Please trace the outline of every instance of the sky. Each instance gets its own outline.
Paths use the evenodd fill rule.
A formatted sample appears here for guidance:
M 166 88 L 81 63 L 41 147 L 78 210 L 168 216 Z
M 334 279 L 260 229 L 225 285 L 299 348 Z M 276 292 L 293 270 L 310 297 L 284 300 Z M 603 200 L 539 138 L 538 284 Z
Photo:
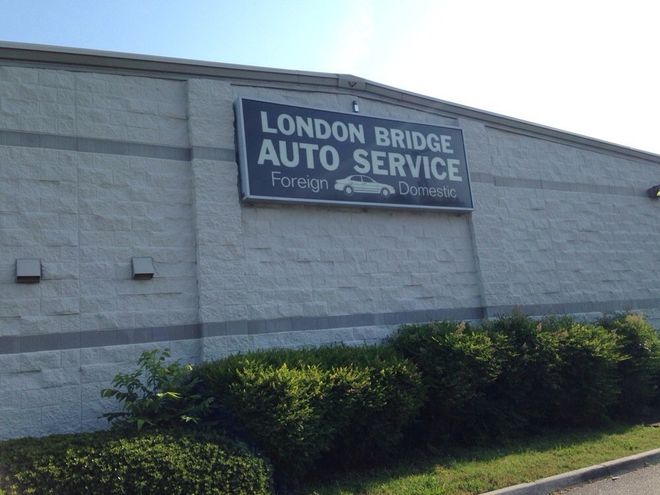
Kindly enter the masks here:
M 627 146 L 660 154 L 660 2 L 653 0 L 534 0 L 103 0 L 0 0 L 0 40 L 114 51 L 286 69 L 350 74 L 394 87 Z

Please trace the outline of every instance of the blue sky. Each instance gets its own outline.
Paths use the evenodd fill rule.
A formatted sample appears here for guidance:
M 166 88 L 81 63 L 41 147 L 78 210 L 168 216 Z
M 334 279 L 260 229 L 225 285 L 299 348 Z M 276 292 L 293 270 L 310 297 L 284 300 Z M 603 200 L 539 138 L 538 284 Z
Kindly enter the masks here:
M 408 90 L 660 154 L 660 62 L 659 5 L 653 0 L 601 1 L 587 0 L 397 0 L 246 0 L 242 1 L 210 0 L 0 0 L 0 40 L 116 51 L 290 69 L 348 73 Z

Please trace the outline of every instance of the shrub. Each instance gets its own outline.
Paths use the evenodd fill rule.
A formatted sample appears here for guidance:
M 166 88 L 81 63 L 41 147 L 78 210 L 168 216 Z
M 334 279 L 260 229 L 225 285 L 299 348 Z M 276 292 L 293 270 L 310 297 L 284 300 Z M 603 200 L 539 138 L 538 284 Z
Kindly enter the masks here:
M 195 392 L 198 379 L 192 375 L 192 365 L 184 365 L 174 362 L 166 365 L 165 361 L 170 355 L 169 349 L 162 350 L 156 349 L 142 353 L 138 361 L 138 369 L 132 373 L 116 375 L 111 385 L 116 388 L 103 389 L 101 393 L 103 397 L 113 397 L 122 403 L 123 411 L 107 413 L 103 415 L 117 427 L 135 426 L 140 431 L 144 426 L 157 427 L 170 426 L 183 423 L 198 423 L 201 416 L 207 415 L 212 399 Z
M 328 458 L 334 463 L 349 467 L 361 464 L 370 464 L 387 458 L 396 452 L 409 425 L 417 415 L 424 401 L 425 392 L 420 374 L 414 365 L 396 354 L 393 348 L 386 346 L 350 349 L 340 367 L 330 368 L 331 394 L 328 415 L 335 423 L 336 437 Z M 336 404 L 340 404 L 343 417 L 337 414 Z
M 608 413 L 611 406 L 617 402 L 621 390 L 617 375 L 618 364 L 623 358 L 617 347 L 617 340 L 614 334 L 599 326 L 574 324 L 558 331 L 559 344 L 558 349 L 561 359 L 559 374 L 559 402 L 556 408 L 554 422 L 562 426 L 594 426 L 607 422 L 610 418 Z
M 609 411 L 612 404 L 616 403 L 621 391 L 617 370 L 622 358 L 615 334 L 599 326 L 579 324 L 569 317 L 551 317 L 535 320 L 516 312 L 485 323 L 483 328 L 493 337 L 502 336 L 506 339 L 498 348 L 503 360 L 502 372 L 496 382 L 491 411 L 503 416 L 508 409 L 510 416 L 516 417 L 516 421 L 509 424 L 520 432 L 539 430 L 546 426 L 595 426 L 610 420 Z
M 326 374 L 329 386 L 328 401 L 324 404 L 326 421 L 333 425 L 334 438 L 327 458 L 345 465 L 366 464 L 386 458 L 396 450 L 408 425 L 417 414 L 423 402 L 424 392 L 420 374 L 412 363 L 398 354 L 393 347 L 385 345 L 358 347 L 328 346 L 311 349 L 266 351 L 263 358 L 274 364 L 286 362 L 301 366 L 317 363 Z
M 267 463 L 248 451 L 244 446 L 228 440 L 220 435 L 207 432 L 159 432 L 153 430 L 140 435 L 120 436 L 115 431 L 73 435 L 59 435 L 43 438 L 8 441 L 0 444 L 0 461 L 7 473 L 6 481 L 11 493 L 37 493 L 47 495 L 71 495 L 92 493 L 101 495 L 138 494 L 182 494 L 199 493 L 221 495 L 264 495 L 271 492 L 270 469 Z
M 324 406 L 329 389 L 323 373 L 318 366 L 306 366 L 299 368 L 292 368 L 285 364 L 274 366 L 247 359 L 235 368 L 231 383 L 219 396 L 256 445 L 267 454 L 282 475 L 291 478 L 300 476 L 317 460 L 321 453 L 329 449 L 332 441 L 332 426 L 324 416 Z
M 422 380 L 426 388 L 427 398 L 421 413 L 421 422 L 416 429 L 427 440 L 433 442 L 451 440 L 466 442 L 488 435 L 490 427 L 485 414 L 490 406 L 488 399 L 489 388 L 501 373 L 502 359 L 496 349 L 498 344 L 487 333 L 473 330 L 468 323 L 444 322 L 403 326 L 390 342 L 404 356 L 416 364 L 422 374 Z
M 222 418 L 257 445 L 273 462 L 279 477 L 289 482 L 298 479 L 320 460 L 351 462 L 381 457 L 391 452 L 402 437 L 403 429 L 416 413 L 422 400 L 422 390 L 419 375 L 412 365 L 384 347 L 363 348 L 327 347 L 315 349 L 262 351 L 243 356 L 235 356 L 200 366 L 197 373 L 216 399 L 218 417 Z
M 641 370 L 626 363 L 620 348 L 623 342 L 643 340 L 649 346 L 648 329 L 637 322 L 627 322 L 626 340 L 600 326 L 576 324 L 571 318 L 548 318 L 538 321 L 515 312 L 511 315 L 484 322 L 481 328 L 475 329 L 464 323 L 446 322 L 404 326 L 392 339 L 392 346 L 418 366 L 427 390 L 427 399 L 414 432 L 417 439 L 421 436 L 433 443 L 445 441 L 471 442 L 501 436 L 517 435 L 551 426 L 594 426 L 610 420 L 609 410 L 619 400 L 621 385 L 618 374 L 623 366 L 632 375 L 650 377 L 648 366 Z M 651 399 L 655 388 L 644 388 L 646 401 Z
M 621 314 L 604 318 L 599 323 L 615 334 L 619 351 L 622 355 L 622 359 L 618 364 L 617 372 L 620 380 L 621 392 L 618 400 L 613 407 L 613 414 L 620 419 L 637 419 L 649 416 L 654 412 L 654 401 L 659 392 L 660 364 L 660 340 L 656 330 L 647 323 L 641 315 L 633 314 Z
M 572 325 L 573 321 L 568 318 L 548 318 L 538 321 L 515 311 L 510 315 L 501 317 L 485 322 L 483 328 L 498 344 L 497 351 L 502 362 L 502 370 L 491 389 L 492 411 L 500 434 L 510 436 L 532 431 L 538 431 L 554 421 L 554 412 L 559 405 L 560 387 L 559 373 L 561 362 L 559 347 L 558 329 Z

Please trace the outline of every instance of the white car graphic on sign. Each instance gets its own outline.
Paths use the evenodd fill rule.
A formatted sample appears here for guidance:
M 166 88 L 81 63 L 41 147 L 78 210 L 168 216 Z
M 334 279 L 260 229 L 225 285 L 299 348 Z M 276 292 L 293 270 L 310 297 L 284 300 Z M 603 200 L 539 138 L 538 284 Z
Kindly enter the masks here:
M 334 190 L 342 191 L 349 196 L 355 193 L 379 194 L 385 198 L 388 197 L 395 192 L 395 188 L 389 185 L 377 182 L 370 177 L 363 175 L 352 175 L 343 179 L 335 180 Z

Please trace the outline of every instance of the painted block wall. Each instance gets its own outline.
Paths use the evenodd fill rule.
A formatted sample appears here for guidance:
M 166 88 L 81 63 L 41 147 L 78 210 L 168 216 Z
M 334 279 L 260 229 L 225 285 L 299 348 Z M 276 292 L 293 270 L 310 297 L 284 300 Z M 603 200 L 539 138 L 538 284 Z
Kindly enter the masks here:
M 143 327 L 196 322 L 197 307 L 191 177 L 189 162 L 21 146 L 0 146 L 0 212 L 1 216 L 0 257 L 0 336 Z M 173 145 L 187 145 L 185 83 L 142 78 L 8 67 L 0 69 L 0 128 L 70 136 Z M 39 257 L 43 264 L 43 282 L 37 285 L 14 284 L 15 259 L 23 257 Z M 132 256 L 153 256 L 159 276 L 149 284 L 130 281 L 130 264 Z
M 121 142 L 166 146 L 188 146 L 186 82 L 76 72 L 0 67 L 0 132 L 5 131 L 4 139 L 24 137 L 26 145 L 0 145 L 0 418 L 0 438 L 95 428 L 106 424 L 97 416 L 113 406 L 100 400 L 100 391 L 117 372 L 132 369 L 141 350 L 155 346 L 169 346 L 178 357 L 199 358 L 199 342 L 193 340 L 128 346 L 88 347 L 85 342 L 95 336 L 97 342 L 136 328 L 168 326 L 197 323 L 196 262 L 191 169 L 187 161 L 116 154 L 113 149 L 121 150 Z M 43 278 L 40 284 L 15 284 L 15 259 L 31 257 L 42 259 Z M 152 281 L 132 281 L 130 265 L 132 256 L 153 256 L 157 275 Z M 87 152 L 52 148 L 73 144 L 64 138 L 84 138 L 103 152 Z M 23 338 L 20 350 L 8 344 L 7 337 Z M 34 351 L 45 347 L 56 350 Z
M 332 315 L 427 310 L 439 308 L 471 308 L 480 306 L 479 284 L 470 237 L 470 216 L 443 212 L 313 207 L 256 207 L 243 207 L 246 272 L 251 274 L 244 297 L 251 302 L 248 318 L 269 318 L 293 314 Z M 289 94 L 252 88 L 238 88 L 235 95 L 286 103 L 349 112 L 354 99 L 348 95 Z M 361 112 L 366 115 L 440 125 L 458 125 L 455 119 L 373 101 L 361 101 Z
M 201 342 L 197 340 L 186 340 L 141 344 L 9 354 L 0 354 L 0 439 L 95 430 L 108 428 L 108 421 L 102 417 L 103 413 L 120 410 L 116 401 L 101 398 L 100 390 L 110 387 L 112 379 L 116 374 L 134 370 L 137 360 L 142 352 L 154 349 L 170 349 L 172 359 L 193 363 L 199 360 Z
M 373 329 L 374 325 L 334 326 L 335 338 L 319 337 L 334 334 L 328 329 L 309 328 L 295 337 L 283 319 L 301 317 L 323 318 L 359 314 L 374 314 L 432 310 L 440 308 L 474 308 L 480 306 L 479 282 L 471 246 L 469 216 L 443 213 L 391 211 L 309 206 L 249 205 L 240 203 L 237 168 L 235 160 L 233 101 L 241 96 L 342 111 L 351 109 L 351 96 L 287 91 L 240 86 L 208 80 L 190 80 L 189 85 L 190 134 L 193 146 L 223 146 L 234 161 L 193 159 L 199 283 L 200 287 L 200 323 L 215 329 L 219 323 L 231 322 L 239 335 L 222 335 L 222 331 L 209 334 L 205 340 L 205 358 L 217 357 L 227 350 L 289 345 L 315 345 L 321 342 L 374 342 L 373 330 L 356 333 L 355 328 Z M 369 103 L 370 115 L 456 126 L 455 119 L 374 102 Z M 378 339 L 391 331 L 392 325 L 381 324 Z M 261 327 L 252 333 L 247 326 Z M 216 129 L 217 133 L 209 135 L 209 128 Z M 274 332 L 267 328 L 274 321 Z
M 473 216 L 476 243 L 484 286 L 484 296 L 490 315 L 514 305 L 552 309 L 553 306 L 565 312 L 643 310 L 656 324 L 660 295 L 660 233 L 657 228 L 660 204 L 646 197 L 646 190 L 660 178 L 660 163 L 618 157 L 493 128 L 486 128 L 485 142 L 491 162 L 486 168 L 479 162 L 474 163 L 476 211 Z
M 515 305 L 533 314 L 564 312 L 594 315 L 610 310 L 642 309 L 660 327 L 660 232 L 657 228 L 660 204 L 643 196 L 646 188 L 660 181 L 660 161 L 647 161 L 514 132 L 479 121 L 361 95 L 361 114 L 463 128 L 476 208 L 472 214 L 310 206 L 250 205 L 240 203 L 232 104 L 240 96 L 346 112 L 356 97 L 347 90 L 319 92 L 303 86 L 280 88 L 193 77 L 183 80 L 9 66 L 0 67 L 0 415 L 0 438 L 99 428 L 106 424 L 98 415 L 115 407 L 99 395 L 117 372 L 131 370 L 143 349 L 171 347 L 174 357 L 193 362 L 256 348 L 378 342 L 401 323 L 445 317 L 476 318 L 508 311 Z M 15 284 L 14 263 L 20 257 L 41 257 L 44 270 L 40 285 Z M 132 281 L 129 262 L 133 256 L 153 256 L 157 275 L 150 281 Z

